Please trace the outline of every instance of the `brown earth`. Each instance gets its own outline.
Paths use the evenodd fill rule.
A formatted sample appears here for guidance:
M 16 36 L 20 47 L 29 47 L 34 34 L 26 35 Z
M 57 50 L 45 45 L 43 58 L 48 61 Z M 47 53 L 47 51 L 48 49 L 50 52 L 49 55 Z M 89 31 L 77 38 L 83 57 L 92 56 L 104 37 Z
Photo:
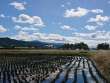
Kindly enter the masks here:
M 110 50 L 107 51 L 101 50 L 95 52 L 94 51 L 93 56 L 91 56 L 93 60 L 94 59 L 98 68 L 105 77 L 109 82 L 110 83 Z

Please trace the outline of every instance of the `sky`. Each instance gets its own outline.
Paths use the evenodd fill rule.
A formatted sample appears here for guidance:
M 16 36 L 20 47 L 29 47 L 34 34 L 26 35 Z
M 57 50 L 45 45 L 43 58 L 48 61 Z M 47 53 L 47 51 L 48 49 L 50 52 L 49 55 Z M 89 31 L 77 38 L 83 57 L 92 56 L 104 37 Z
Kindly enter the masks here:
M 100 43 L 104 43 L 105 42 L 110 43 L 110 10 L 110 0 L 0 0 L 0 37 L 8 37 L 19 40 L 32 41 L 38 40 L 46 42 L 52 42 L 71 43 L 75 43 L 84 42 L 90 46 L 94 47 L 95 46 Z

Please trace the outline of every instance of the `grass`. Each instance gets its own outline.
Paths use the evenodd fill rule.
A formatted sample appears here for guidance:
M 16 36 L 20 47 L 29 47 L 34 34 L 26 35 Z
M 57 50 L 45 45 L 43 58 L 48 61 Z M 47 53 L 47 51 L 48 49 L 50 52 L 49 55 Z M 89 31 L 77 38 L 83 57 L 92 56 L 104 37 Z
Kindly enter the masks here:
M 110 50 L 107 51 L 101 50 L 97 51 L 95 51 L 95 52 L 91 54 L 94 55 L 90 57 L 94 60 L 95 60 L 96 64 L 97 64 L 98 68 L 101 72 L 106 78 L 109 82 L 110 83 Z
M 1 49 L 0 51 L 0 55 L 6 55 L 10 56 L 8 55 L 22 56 L 27 55 L 25 56 L 32 55 L 30 56 L 35 55 L 44 55 L 57 56 L 90 56 L 90 53 L 87 51 L 82 51 L 68 50 L 54 50 L 56 49 L 50 50 L 44 50 L 46 49 L 42 50 L 31 49 L 27 50 L 29 49 L 21 49 L 17 50 L 19 49 L 13 49 L 15 50 L 11 49 L 7 50 L 9 49 Z

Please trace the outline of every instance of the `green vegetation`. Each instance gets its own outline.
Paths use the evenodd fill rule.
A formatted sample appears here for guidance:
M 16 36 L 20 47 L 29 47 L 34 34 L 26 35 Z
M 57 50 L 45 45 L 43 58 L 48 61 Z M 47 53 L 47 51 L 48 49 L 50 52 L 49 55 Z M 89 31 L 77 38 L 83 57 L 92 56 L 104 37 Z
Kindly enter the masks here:
M 99 49 L 108 50 L 109 48 L 109 44 L 105 43 L 100 43 L 102 44 L 98 44 L 97 47 L 98 51 Z
M 71 49 L 72 50 L 79 49 L 82 50 L 80 49 L 88 50 L 89 50 L 89 49 L 88 45 L 82 42 L 81 43 L 69 44 L 65 44 L 60 48 L 67 49 Z
M 92 54 L 88 51 L 83 51 L 85 50 L 80 51 L 70 50 L 43 50 L 29 49 L 18 49 L 20 50 L 16 49 L 12 50 L 14 49 L 1 49 L 0 52 L 1 57 L 3 55 L 12 56 L 10 55 L 21 56 L 31 56 L 32 57 L 34 55 L 38 56 L 43 55 L 47 56 L 45 55 L 54 56 L 89 56 Z

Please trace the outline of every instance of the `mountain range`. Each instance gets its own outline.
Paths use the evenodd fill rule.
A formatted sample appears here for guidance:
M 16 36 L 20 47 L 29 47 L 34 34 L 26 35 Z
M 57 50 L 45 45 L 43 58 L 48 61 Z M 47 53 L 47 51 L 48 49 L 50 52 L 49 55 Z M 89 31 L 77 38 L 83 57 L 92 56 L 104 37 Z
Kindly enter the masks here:
M 38 40 L 34 41 L 29 41 L 17 40 L 6 37 L 2 38 L 0 38 L 0 47 L 2 48 L 7 47 L 5 48 L 19 47 L 30 47 L 43 48 L 58 48 L 62 46 L 64 44 L 62 43 L 51 43 L 39 41 Z

